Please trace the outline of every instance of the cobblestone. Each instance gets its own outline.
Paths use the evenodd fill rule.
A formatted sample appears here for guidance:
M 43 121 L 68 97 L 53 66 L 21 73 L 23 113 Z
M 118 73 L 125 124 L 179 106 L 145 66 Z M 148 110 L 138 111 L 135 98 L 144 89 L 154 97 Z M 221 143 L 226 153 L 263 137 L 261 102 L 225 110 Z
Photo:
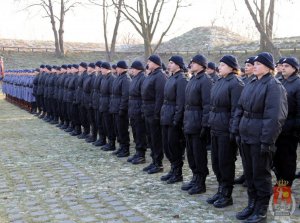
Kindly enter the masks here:
M 100 150 L 85 142 L 69 135 L 53 126 L 0 99 L 0 123 L 1 129 L 0 152 L 0 223 L 13 222 L 17 223 L 46 222 L 56 223 L 107 222 L 115 223 L 130 222 L 236 222 L 235 214 L 247 204 L 247 196 L 246 189 L 239 185 L 235 186 L 233 195 L 234 205 L 223 209 L 216 209 L 206 203 L 206 199 L 217 191 L 216 180 L 209 161 L 210 174 L 207 178 L 207 190 L 206 194 L 191 196 L 180 190 L 181 184 L 167 185 L 159 180 L 160 176 L 166 173 L 148 175 L 140 170 L 150 163 L 149 150 L 147 154 L 147 163 L 143 165 L 132 165 L 126 162 L 126 158 L 120 159 Z M 300 197 L 300 183 L 297 179 L 292 187 L 298 206 Z M 183 169 L 185 182 L 192 177 L 186 161 Z M 300 212 L 298 208 L 288 222 L 294 223 L 299 222 Z M 236 164 L 237 169 L 236 174 L 241 175 L 241 161 L 239 157 Z M 164 161 L 165 173 L 169 170 L 168 162 Z M 275 219 L 269 214 L 270 222 L 281 222 Z M 298 149 L 298 162 L 300 156 Z M 133 153 L 133 144 L 131 150 Z

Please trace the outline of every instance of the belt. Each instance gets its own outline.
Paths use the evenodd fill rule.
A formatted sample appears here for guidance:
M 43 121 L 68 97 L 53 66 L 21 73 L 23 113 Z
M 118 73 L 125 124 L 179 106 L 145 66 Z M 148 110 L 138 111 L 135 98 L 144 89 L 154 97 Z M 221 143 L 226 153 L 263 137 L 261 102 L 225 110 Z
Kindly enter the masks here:
M 263 119 L 263 114 L 261 113 L 256 113 L 245 111 L 243 113 L 244 118 L 245 117 L 251 119 Z
M 226 107 L 211 107 L 211 111 L 215 113 L 219 113 L 226 112 L 228 113 L 232 111 L 228 108 Z
M 196 106 L 190 105 L 186 105 L 185 108 L 187 110 L 203 110 L 202 106 Z

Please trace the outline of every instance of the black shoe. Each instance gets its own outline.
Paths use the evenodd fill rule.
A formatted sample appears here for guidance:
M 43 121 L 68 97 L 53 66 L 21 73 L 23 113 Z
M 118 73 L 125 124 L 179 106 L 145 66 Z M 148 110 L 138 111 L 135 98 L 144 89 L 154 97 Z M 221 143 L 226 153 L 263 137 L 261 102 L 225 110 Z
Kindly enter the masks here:
M 220 186 L 219 185 L 217 193 L 211 197 L 206 200 L 207 203 L 212 204 L 220 198 L 221 194 L 222 187 Z
M 58 121 L 57 120 L 53 120 L 49 123 L 54 125 L 58 124 Z
M 206 177 L 204 177 L 198 176 L 195 181 L 194 185 L 188 190 L 188 192 L 190 195 L 197 194 L 201 194 L 206 192 L 206 185 L 205 183 Z
M 63 124 L 64 123 L 60 123 L 55 126 L 59 128 L 63 125 Z
M 117 154 L 118 159 L 119 158 L 128 157 L 130 155 L 129 148 L 123 148 L 121 152 Z
M 267 215 L 266 213 L 264 214 L 254 213 L 248 217 L 244 222 L 245 223 L 262 223 L 267 222 Z
M 87 133 L 83 133 L 76 138 L 80 139 L 84 139 L 89 135 Z
M 180 171 L 178 172 L 175 170 L 172 176 L 167 180 L 167 184 L 173 184 L 178 182 L 182 182 L 183 180 L 182 171 Z M 179 173 L 181 172 L 181 174 Z
M 133 160 L 132 161 L 131 163 L 135 165 L 140 164 L 142 164 L 146 162 L 145 156 L 139 156 Z
M 149 174 L 155 174 L 156 173 L 163 172 L 163 166 L 161 165 L 155 164 L 153 168 L 150 169 L 146 172 Z
M 114 151 L 115 149 L 115 142 L 113 141 L 111 141 L 103 147 L 101 149 L 104 151 Z
M 244 187 L 248 187 L 247 182 L 246 180 L 245 180 L 242 185 Z
M 112 151 L 112 155 L 113 155 L 117 156 L 122 150 L 121 146 L 120 148 L 119 148 L 113 152 Z M 103 148 L 103 150 L 104 150 L 104 149 Z
M 93 136 L 91 136 L 87 138 L 84 140 L 88 143 L 92 143 L 96 141 L 96 138 Z
M 197 174 L 193 174 L 193 176 L 190 182 L 186 183 L 183 184 L 181 188 L 181 190 L 187 191 L 194 186 L 197 176 L 198 177 L 200 176 Z
M 70 132 L 70 135 L 73 136 L 77 136 L 81 135 L 81 132 L 79 131 L 74 131 Z
M 234 180 L 234 184 L 243 184 L 245 181 L 245 175 L 244 174 L 239 177 L 235 179 Z
M 219 208 L 223 208 L 233 204 L 232 195 L 231 197 L 232 192 L 232 188 L 224 188 L 223 186 L 222 191 L 221 196 L 220 196 L 218 200 L 217 200 L 213 203 L 214 207 Z
M 67 132 L 71 132 L 75 129 L 71 127 L 68 128 L 63 131 Z
M 69 125 L 65 124 L 61 126 L 60 129 L 65 130 L 63 129 L 67 129 Z
M 168 181 L 172 176 L 174 172 L 174 168 L 172 165 L 171 168 L 169 172 L 165 175 L 161 176 L 160 180 L 163 181 Z
M 135 154 L 127 159 L 127 162 L 131 163 L 132 161 L 138 157 L 138 153 L 135 153 Z
M 106 145 L 106 144 L 105 140 L 101 139 L 99 139 L 92 144 L 97 147 L 98 147 Z
M 248 206 L 241 211 L 236 214 L 236 218 L 239 220 L 244 220 L 248 218 L 249 216 L 253 214 L 255 205 L 255 199 L 249 199 L 248 202 Z
M 148 172 L 148 170 L 152 169 L 154 167 L 154 163 L 150 163 L 149 165 L 143 168 L 143 171 Z

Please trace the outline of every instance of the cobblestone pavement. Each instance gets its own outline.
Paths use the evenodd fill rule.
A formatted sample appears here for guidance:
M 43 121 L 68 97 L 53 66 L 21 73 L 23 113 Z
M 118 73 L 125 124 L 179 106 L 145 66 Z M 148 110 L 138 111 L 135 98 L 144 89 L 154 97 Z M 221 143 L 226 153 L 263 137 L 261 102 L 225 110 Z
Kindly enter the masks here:
M 207 180 L 207 192 L 202 195 L 191 196 L 180 190 L 181 184 L 167 185 L 158 179 L 163 174 L 149 175 L 140 170 L 150 162 L 149 151 L 146 165 L 132 165 L 127 163 L 125 158 L 120 159 L 100 150 L 92 145 L 73 137 L 7 102 L 1 97 L 0 102 L 0 124 L 1 128 L 0 153 L 0 223 L 11 222 L 17 223 L 26 222 L 61 222 L 65 223 L 80 222 L 237 222 L 234 217 L 235 213 L 246 205 L 246 189 L 239 185 L 234 188 L 234 205 L 220 210 L 209 205 L 204 201 L 216 191 L 215 178 L 210 165 L 210 174 Z M 300 197 L 300 181 L 296 180 L 293 190 L 298 204 Z M 288 222 L 299 222 L 300 216 L 298 208 L 294 214 Z M 185 162 L 184 169 L 184 179 L 188 180 L 191 174 Z M 237 165 L 237 176 L 241 173 L 241 162 L 238 158 Z M 165 160 L 165 172 L 168 172 L 168 165 Z M 271 215 L 268 222 L 276 222 Z

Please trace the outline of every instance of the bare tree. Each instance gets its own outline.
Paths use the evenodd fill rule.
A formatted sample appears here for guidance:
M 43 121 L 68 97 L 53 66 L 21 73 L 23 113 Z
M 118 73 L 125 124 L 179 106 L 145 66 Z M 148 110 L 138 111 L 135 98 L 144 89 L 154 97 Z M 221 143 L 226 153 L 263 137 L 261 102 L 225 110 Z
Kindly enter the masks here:
M 78 5 L 83 3 L 79 2 L 81 1 L 69 0 L 58 0 L 60 1 L 52 0 L 28 0 L 26 1 L 27 5 L 24 10 L 26 10 L 33 7 L 38 7 L 44 10 L 45 16 L 46 17 L 50 19 L 52 30 L 54 35 L 55 51 L 56 56 L 58 56 L 62 57 L 65 55 L 64 44 L 64 27 L 65 17 L 66 13 Z M 58 5 L 59 7 L 59 15 L 55 15 L 55 6 Z M 56 21 L 57 22 L 59 23 L 59 28 L 57 29 Z M 23 0 L 15 0 L 20 2 Z
M 280 56 L 280 52 L 274 45 L 272 41 L 273 35 L 274 14 L 275 10 L 275 4 L 276 0 L 252 0 L 252 4 L 248 1 L 250 0 L 245 0 L 245 3 L 250 14 L 260 35 L 260 50 L 263 51 L 267 51 L 271 52 L 275 55 L 274 56 L 278 57 Z
M 89 0 L 90 2 L 94 4 L 102 7 L 102 9 L 103 23 L 102 21 L 103 29 L 104 40 L 105 42 L 106 56 L 108 61 L 112 61 L 113 56 L 115 52 L 115 50 L 117 39 L 119 26 L 121 19 L 121 11 L 119 10 L 121 6 L 122 0 L 118 0 L 114 5 L 111 1 L 105 0 Z M 109 44 L 108 37 L 108 27 L 110 27 L 109 22 L 109 13 L 112 9 L 114 10 L 115 18 L 116 18 L 114 24 L 113 32 L 110 43 Z
M 177 0 L 173 11 L 172 11 L 170 7 L 168 9 L 164 10 L 166 5 L 169 2 L 166 0 L 155 0 L 151 1 L 145 0 L 136 0 L 136 5 L 134 6 L 125 3 L 125 0 L 121 0 L 122 4 L 120 10 L 125 17 L 132 25 L 138 33 L 143 39 L 144 45 L 144 50 L 145 58 L 148 58 L 148 56 L 155 52 L 162 42 L 163 39 L 170 29 L 172 25 L 177 14 L 179 8 L 182 7 L 182 0 Z M 171 15 L 169 20 L 165 18 L 165 21 L 169 21 L 163 32 L 159 34 L 158 42 L 154 46 L 153 43 L 154 35 L 157 34 L 157 29 L 162 16 L 163 11 L 167 10 L 167 15 Z M 115 7 L 119 7 L 119 1 L 113 0 Z M 147 3 L 151 3 L 152 7 L 151 6 Z

